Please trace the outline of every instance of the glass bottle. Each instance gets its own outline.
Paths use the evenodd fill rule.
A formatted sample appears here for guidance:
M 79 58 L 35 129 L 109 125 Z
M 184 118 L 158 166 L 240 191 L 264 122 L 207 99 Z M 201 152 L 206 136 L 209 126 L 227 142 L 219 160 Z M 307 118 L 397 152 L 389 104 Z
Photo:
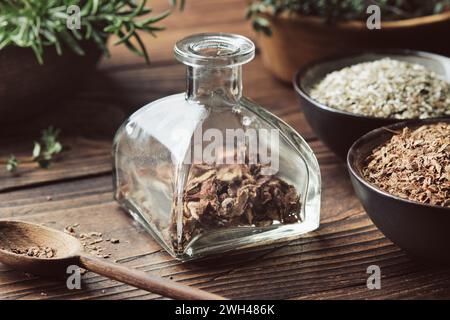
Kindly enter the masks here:
M 231 34 L 216 33 L 192 35 L 176 43 L 174 50 L 176 58 L 187 66 L 187 92 L 166 97 L 150 103 L 131 115 L 119 129 L 114 140 L 114 196 L 121 206 L 127 211 L 176 259 L 187 260 L 231 250 L 271 244 L 278 241 L 291 239 L 319 227 L 321 182 L 318 163 L 312 151 L 301 136 L 286 123 L 242 95 L 242 65 L 254 58 L 255 46 L 248 38 Z

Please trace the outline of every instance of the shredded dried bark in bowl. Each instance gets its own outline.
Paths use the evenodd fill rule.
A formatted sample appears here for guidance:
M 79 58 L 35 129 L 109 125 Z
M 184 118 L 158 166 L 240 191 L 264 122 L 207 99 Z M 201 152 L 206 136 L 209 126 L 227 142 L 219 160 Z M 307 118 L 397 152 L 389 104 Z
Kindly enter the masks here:
M 362 171 L 365 178 L 371 183 L 381 189 L 393 195 L 421 203 L 446 207 L 450 207 L 450 124 L 446 123 L 425 125 L 413 130 L 407 127 L 393 136 L 389 141 L 375 149 L 366 160 L 366 164 Z
M 249 226 L 263 227 L 278 223 L 286 224 L 298 222 L 301 205 L 299 196 L 294 186 L 288 184 L 276 176 L 261 174 L 261 165 L 251 165 L 238 164 L 217 166 L 203 165 L 193 165 L 183 195 L 183 211 L 181 240 L 177 235 L 177 217 L 175 213 L 171 232 L 174 248 L 182 252 L 192 238 L 206 231 L 226 227 Z

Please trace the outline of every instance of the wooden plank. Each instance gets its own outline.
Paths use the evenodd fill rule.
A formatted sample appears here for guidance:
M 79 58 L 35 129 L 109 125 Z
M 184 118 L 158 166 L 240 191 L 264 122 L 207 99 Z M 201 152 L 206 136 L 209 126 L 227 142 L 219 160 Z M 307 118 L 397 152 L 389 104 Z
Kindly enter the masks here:
M 111 151 L 112 137 L 119 126 L 133 111 L 149 102 L 167 95 L 184 91 L 185 87 L 185 66 L 177 65 L 158 66 L 150 68 L 134 68 L 115 70 L 108 73 L 108 81 L 102 81 L 104 74 L 98 74 L 92 77 L 85 90 L 66 100 L 54 111 L 35 117 L 30 125 L 17 127 L 15 122 L 0 128 L 0 159 L 5 159 L 11 154 L 21 157 L 28 157 L 31 153 L 33 141 L 39 138 L 40 130 L 51 125 L 62 129 L 61 139 L 71 150 L 63 155 L 50 170 L 37 170 L 34 164 L 20 166 L 19 176 L 13 176 L 4 170 L 0 170 L 0 192 L 13 188 L 98 174 L 109 172 L 111 168 Z M 296 95 L 291 88 L 279 83 L 266 72 L 261 72 L 262 67 L 260 56 L 246 68 L 245 84 L 246 88 L 245 94 L 288 122 L 308 140 L 316 139 L 300 110 Z M 7 132 L 15 132 L 15 137 L 10 137 Z
M 32 147 L 31 142 L 39 137 L 39 131 L 50 124 L 63 129 L 63 141 L 72 148 L 49 170 L 35 170 L 31 165 L 24 166 L 19 176 L 12 176 L 0 169 L 0 219 L 20 219 L 40 223 L 59 229 L 80 222 L 79 232 L 100 231 L 106 236 L 122 240 L 116 245 L 105 243 L 104 247 L 112 254 L 111 259 L 120 263 L 233 298 L 254 299 L 315 299 L 450 298 L 450 271 L 422 266 L 409 259 L 402 251 L 383 236 L 370 221 L 354 194 L 343 163 L 316 139 L 297 104 L 296 95 L 290 86 L 278 83 L 263 67 L 260 56 L 245 67 L 245 94 L 288 122 L 308 140 L 319 160 L 323 179 L 323 191 L 320 229 L 290 242 L 273 247 L 260 248 L 249 253 L 235 253 L 222 260 L 181 263 L 173 259 L 112 200 L 110 148 L 113 134 L 122 121 L 132 112 L 148 102 L 170 94 L 183 91 L 185 84 L 184 67 L 173 59 L 172 49 L 175 41 L 189 34 L 210 31 L 233 32 L 256 38 L 248 22 L 243 19 L 246 0 L 188 0 L 185 13 L 178 12 L 162 23 L 169 28 L 156 39 L 144 38 L 149 45 L 153 64 L 147 68 L 142 60 L 121 47 L 112 47 L 112 59 L 103 59 L 97 71 L 86 82 L 85 88 L 68 96 L 42 115 L 29 119 L 24 118 L 22 124 L 12 123 L 0 127 L 0 159 L 12 153 L 23 156 L 29 155 Z M 11 270 L 6 266 L 0 264 L 0 299 L 160 299 L 156 295 L 124 285 L 89 272 L 83 276 L 83 290 L 69 291 L 61 281 L 38 278 Z M 372 264 L 380 265 L 382 272 L 382 290 L 368 290 L 366 286 L 366 268 Z M 167 0 L 156 0 L 151 2 L 157 13 L 167 9 Z
M 0 213 L 2 218 L 13 218 L 42 223 L 61 230 L 65 225 L 80 223 L 80 232 L 99 231 L 107 237 L 119 238 L 122 242 L 118 246 L 109 245 L 113 259 L 121 263 L 234 298 L 276 298 L 378 298 L 388 296 L 392 298 L 411 297 L 427 297 L 438 294 L 442 297 L 449 297 L 450 273 L 423 267 L 412 261 L 376 229 L 365 214 L 354 196 L 342 165 L 329 163 L 328 158 L 332 158 L 319 142 L 312 142 L 322 165 L 324 189 L 321 228 L 294 241 L 272 248 L 261 248 L 251 253 L 228 256 L 226 261 L 181 263 L 174 260 L 126 214 L 113 202 L 110 176 L 93 177 L 67 182 L 60 182 L 35 188 L 0 194 Z M 84 289 L 80 291 L 68 291 L 62 283 L 26 276 L 3 265 L 0 269 L 0 299 L 99 299 L 154 299 L 158 296 L 88 273 L 84 277 Z M 368 291 L 365 284 L 367 278 L 366 269 L 371 263 L 381 266 L 383 277 L 383 291 Z M 51 202 L 46 199 L 49 194 L 53 195 Z M 440 279 L 430 283 L 431 279 Z
M 6 171 L 3 165 L 0 171 L 0 192 L 4 192 L 26 186 L 36 186 L 40 184 L 94 175 L 99 175 L 111 172 L 110 145 L 110 141 L 92 140 L 80 138 L 64 139 L 66 145 L 70 146 L 71 150 L 63 153 L 52 166 L 50 169 L 38 169 L 36 163 L 28 163 L 20 165 L 20 168 L 16 174 L 12 174 Z M 26 144 L 21 141 L 17 143 L 11 142 L 2 151 L 1 157 L 6 158 L 8 154 L 14 153 L 19 157 L 28 157 L 32 149 L 32 145 Z

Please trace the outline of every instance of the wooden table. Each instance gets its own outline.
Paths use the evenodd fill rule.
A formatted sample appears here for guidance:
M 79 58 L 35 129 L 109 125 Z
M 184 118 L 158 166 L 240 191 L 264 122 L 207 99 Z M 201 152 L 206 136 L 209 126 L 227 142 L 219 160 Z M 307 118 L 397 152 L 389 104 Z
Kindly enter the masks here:
M 32 166 L 24 165 L 17 176 L 12 176 L 4 170 L 0 170 L 0 219 L 24 219 L 60 229 L 79 222 L 78 232 L 103 232 L 104 238 L 119 238 L 121 243 L 104 245 L 118 263 L 149 272 L 235 299 L 281 299 L 450 298 L 450 271 L 422 266 L 411 260 L 396 246 L 384 237 L 371 222 L 354 195 L 345 167 L 314 135 L 299 109 L 293 89 L 276 81 L 263 67 L 259 56 L 244 68 L 245 82 L 245 94 L 288 122 L 304 136 L 319 158 L 323 180 L 321 225 L 318 230 L 276 248 L 260 249 L 249 254 L 235 256 L 213 263 L 195 262 L 183 264 L 173 259 L 113 201 L 110 151 L 113 134 L 121 122 L 134 110 L 152 100 L 184 90 L 185 80 L 184 67 L 174 60 L 171 50 L 175 41 L 189 34 L 210 31 L 218 31 L 238 33 L 255 38 L 248 22 L 244 20 L 245 0 L 189 0 L 185 13 L 176 13 L 163 23 L 169 28 L 156 39 L 147 39 L 153 64 L 148 68 L 142 60 L 120 47 L 112 48 L 112 58 L 103 60 L 97 73 L 91 76 L 85 89 L 71 93 L 51 111 L 29 120 L 3 125 L 0 134 L 0 156 L 6 157 L 11 153 L 26 155 L 30 152 L 32 139 L 39 137 L 39 130 L 50 124 L 63 128 L 62 140 L 72 148 L 49 170 L 36 169 Z M 157 299 L 161 297 L 105 278 L 90 272 L 83 275 L 83 290 L 68 290 L 63 282 L 39 278 L 11 270 L 6 266 L 0 264 L 0 299 Z M 381 290 L 368 290 L 366 285 L 368 265 L 380 265 L 382 275 Z M 158 10 L 164 10 L 166 0 L 151 1 Z

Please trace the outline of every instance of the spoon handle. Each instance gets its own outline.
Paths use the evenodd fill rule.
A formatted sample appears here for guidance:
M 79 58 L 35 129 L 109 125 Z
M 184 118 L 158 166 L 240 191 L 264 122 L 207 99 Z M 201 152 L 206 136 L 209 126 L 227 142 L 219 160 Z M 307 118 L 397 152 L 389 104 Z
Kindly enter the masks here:
M 224 300 L 224 297 L 217 295 L 198 289 L 156 276 L 145 273 L 141 271 L 125 267 L 82 254 L 79 259 L 80 261 L 80 266 L 91 271 L 104 276 L 133 286 L 144 290 L 159 294 L 163 296 L 176 299 L 191 300 Z

